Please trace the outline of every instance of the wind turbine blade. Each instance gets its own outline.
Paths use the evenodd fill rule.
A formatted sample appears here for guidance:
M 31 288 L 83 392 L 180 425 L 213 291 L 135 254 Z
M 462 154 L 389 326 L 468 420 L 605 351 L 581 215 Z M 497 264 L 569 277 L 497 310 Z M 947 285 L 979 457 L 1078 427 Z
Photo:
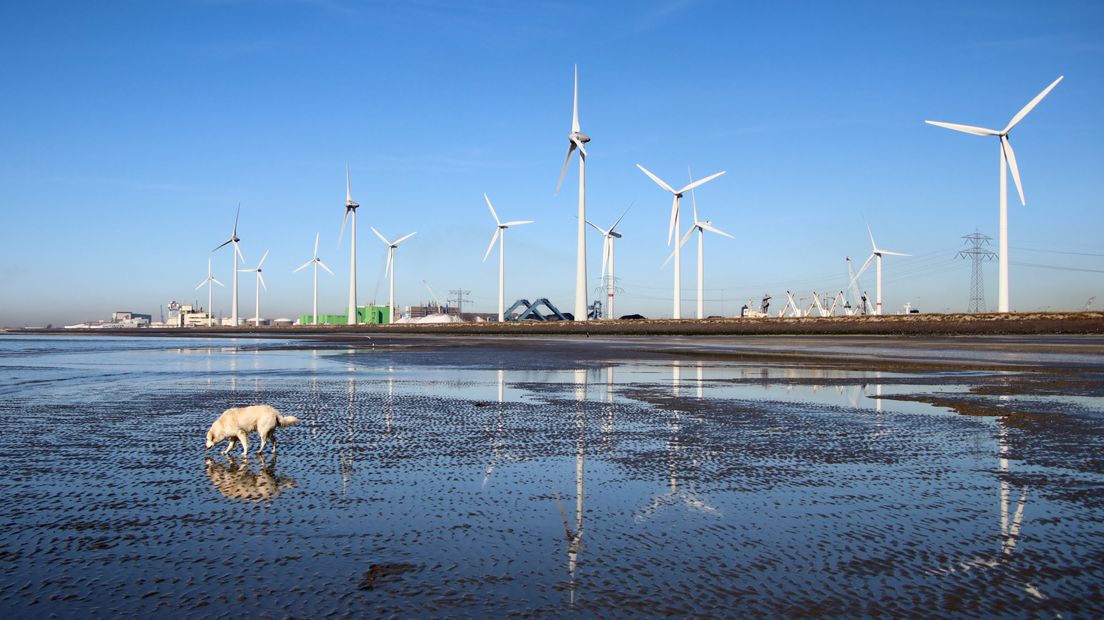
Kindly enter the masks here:
M 389 247 L 388 251 L 387 260 L 385 268 L 385 275 L 389 275 L 392 273 L 393 265 L 393 248 Z
M 622 220 L 623 218 L 631 208 L 632 205 L 630 203 L 630 207 L 626 209 L 614 224 L 610 227 L 608 232 L 613 232 Z
M 576 133 L 581 131 L 580 127 L 578 105 L 578 69 L 576 63 L 574 73 L 574 93 L 573 112 L 572 131 Z
M 569 146 L 563 167 L 562 168 L 556 188 L 556 192 L 557 196 L 559 192 L 571 159 L 571 155 L 576 146 L 575 141 L 569 141 Z
M 417 234 L 416 232 L 412 232 L 396 240 L 396 241 L 391 245 L 396 246 L 407 239 Z
M 679 243 L 680 247 L 684 246 L 689 240 L 692 236 L 696 228 L 692 227 L 687 230 L 687 233 L 683 237 Z
M 257 277 L 262 287 L 265 291 L 267 291 L 267 287 L 264 280 L 262 272 L 258 270 L 256 273 L 257 273 Z
M 484 193 L 485 200 L 490 211 L 493 217 L 496 222 L 496 224 L 501 225 L 501 223 L 496 213 L 490 200 L 488 194 Z
M 1017 164 L 1014 153 L 1007 135 L 1001 135 L 1001 145 L 1007 159 L 1022 205 L 1026 206 L 1026 203 Z
M 675 253 L 673 250 L 668 256 L 661 266 L 661 269 L 666 267 L 669 262 L 674 258 Z
M 856 282 L 863 274 L 869 266 L 874 259 L 876 255 L 872 253 L 865 261 L 860 269 L 855 275 L 852 280 L 852 282 Z
M 347 204 L 352 202 L 351 193 L 351 186 L 349 164 L 347 160 L 346 164 L 347 172 Z
M 211 280 L 213 282 L 221 287 L 224 287 L 223 283 L 222 283 L 217 279 L 212 277 Z
M 315 261 L 316 260 L 313 259 L 309 260 L 299 267 L 293 270 L 293 273 L 298 272 L 315 262 Z
M 237 206 L 237 210 L 236 212 L 234 228 L 233 229 L 232 238 L 237 236 L 236 231 L 239 219 L 240 213 L 240 201 Z
M 604 279 L 606 274 L 612 240 L 608 235 L 604 240 L 601 273 L 601 278 Z
M 730 238 L 734 239 L 736 238 L 732 235 L 715 227 L 711 224 L 707 222 L 701 222 L 698 224 L 702 229 Z
M 990 129 L 973 126 L 950 123 L 926 120 L 925 123 L 953 130 L 975 135 L 984 136 L 989 136 L 1000 135 L 1000 132 Z
M 486 252 L 483 258 L 483 262 L 486 261 L 494 246 L 496 242 L 501 231 L 501 228 L 496 228 Z
M 326 271 L 332 275 L 334 275 L 334 273 L 319 259 L 317 259 L 317 264 L 321 267 Z
M 244 256 L 240 250 L 240 246 L 236 243 L 234 245 L 235 252 L 239 260 L 242 264 L 246 263 Z
M 874 252 L 878 252 L 878 247 L 877 249 L 876 243 L 872 235 L 872 232 L 869 226 L 869 224 L 867 224 L 869 238 L 870 238 L 872 246 L 872 248 Z
M 267 257 L 269 250 L 266 249 L 266 250 L 260 261 L 257 266 L 258 270 L 260 269 L 264 262 Z
M 902 256 L 907 257 L 912 255 L 910 254 L 902 253 L 885 250 L 880 250 L 879 253 L 883 255 Z
M 216 251 L 222 247 L 232 242 L 232 239 L 224 242 L 212 250 L 212 252 Z
M 720 176 L 724 175 L 727 171 L 722 171 L 712 175 L 691 183 L 680 190 L 679 191 L 680 194 L 694 189 Z
M 1060 76 L 1020 110 L 1012 119 L 1004 130 L 1005 135 L 1016 125 L 1065 77 Z
M 501 224 L 501 226 L 506 227 L 516 226 L 521 225 L 535 223 L 531 220 L 524 220 L 522 221 L 512 221 L 506 222 Z
M 589 221 L 590 220 L 585 220 L 586 223 L 597 231 L 604 236 L 608 235 L 608 231 L 601 228 Z
M 582 156 L 584 157 L 588 155 L 582 141 L 576 138 L 572 137 L 571 141 L 580 151 Z
M 343 235 L 348 217 L 349 211 L 350 210 L 346 209 L 345 214 L 343 218 L 342 224 L 341 231 L 339 235 L 338 244 L 340 246 Z
M 675 194 L 672 205 L 669 226 L 668 245 L 670 245 L 675 234 L 676 221 L 679 205 L 679 199 L 677 194 Z
M 636 166 L 650 178 L 662 188 L 672 193 L 672 194 L 676 194 L 677 192 L 667 184 L 655 175 L 638 163 Z
M 195 288 L 195 290 L 199 290 L 201 288 L 209 282 L 210 278 L 206 278 L 198 284 Z
M 318 248 L 320 232 L 316 232 L 316 238 L 314 246 L 313 257 L 317 257 L 318 255 Z
M 380 232 L 373 227 L 369 227 L 373 232 L 384 244 L 389 246 L 392 245 Z

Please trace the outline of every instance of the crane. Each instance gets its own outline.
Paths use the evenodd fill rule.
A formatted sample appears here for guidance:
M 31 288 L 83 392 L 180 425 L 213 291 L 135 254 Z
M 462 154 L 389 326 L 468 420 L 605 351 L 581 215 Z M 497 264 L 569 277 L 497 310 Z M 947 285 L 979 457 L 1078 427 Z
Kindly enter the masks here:
M 444 313 L 443 307 L 438 297 L 428 282 L 428 281 L 423 279 L 422 281 L 425 286 L 430 293 L 437 305 L 438 313 Z

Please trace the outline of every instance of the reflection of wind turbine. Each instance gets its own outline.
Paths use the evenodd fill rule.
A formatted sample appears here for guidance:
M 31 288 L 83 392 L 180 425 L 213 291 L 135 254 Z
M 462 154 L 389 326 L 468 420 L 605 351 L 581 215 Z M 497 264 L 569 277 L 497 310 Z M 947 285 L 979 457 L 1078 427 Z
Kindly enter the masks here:
M 377 230 L 373 227 L 370 228 L 382 242 L 388 246 L 387 260 L 385 273 L 389 272 L 390 277 L 389 290 L 389 322 L 394 323 L 395 319 L 394 286 L 394 251 L 401 242 L 415 235 L 415 231 L 393 241 L 389 241 Z
M 585 225 L 586 218 L 585 197 L 585 161 L 587 153 L 583 145 L 592 139 L 581 132 L 579 118 L 578 93 L 578 70 L 576 64 L 575 68 L 572 131 L 569 135 L 569 145 L 565 161 L 556 190 L 558 194 L 563 181 L 573 151 L 577 148 L 579 152 L 579 188 L 578 211 L 576 280 L 574 316 L 574 321 L 585 321 L 587 317 L 586 264 Z
M 614 258 L 614 240 L 621 238 L 622 234 L 616 231 L 616 227 L 627 213 L 628 209 L 624 212 L 612 226 L 607 229 L 603 229 L 588 221 L 586 222 L 603 236 L 602 279 L 606 286 L 607 295 L 606 314 L 607 318 L 611 319 L 615 318 L 614 307 L 615 285 Z M 608 270 L 608 281 L 607 278 L 607 268 Z
M 687 508 L 703 513 L 717 515 L 721 514 L 719 510 L 700 499 L 692 489 L 688 489 L 686 483 L 680 488 L 678 477 L 678 467 L 681 461 L 679 454 L 681 447 L 679 436 L 681 428 L 680 414 L 676 411 L 673 415 L 670 438 L 667 443 L 668 467 L 668 491 L 653 498 L 651 502 L 634 517 L 638 523 L 646 520 L 659 510 L 667 506 L 673 505 L 681 501 Z
M 731 238 L 736 237 L 713 226 L 712 222 L 699 220 L 696 205 L 696 196 L 692 189 L 693 225 L 681 239 L 679 247 L 686 244 L 695 230 L 698 234 L 697 255 L 697 300 L 696 315 L 698 319 L 704 319 L 704 275 L 703 242 L 705 231 Z M 674 256 L 673 252 L 663 264 L 665 266 Z
M 1022 204 L 1026 203 L 1015 156 L 1009 140 L 1009 133 L 1065 76 L 1060 76 L 1020 110 L 1002 131 L 972 126 L 926 120 L 926 123 L 969 134 L 983 136 L 998 136 L 1000 144 L 999 243 L 998 253 L 999 267 L 998 312 L 1009 312 L 1008 271 L 1007 177 L 1009 167 Z
M 637 163 L 637 167 L 662 188 L 673 194 L 673 200 L 668 233 L 668 246 L 673 240 L 677 241 L 679 230 L 679 208 L 681 198 L 685 192 L 692 190 L 719 176 L 724 175 L 725 171 L 720 172 L 691 183 L 677 191 L 658 177 Z M 674 252 L 674 282 L 673 319 L 681 319 L 681 257 L 680 246 L 676 244 Z
M 853 278 L 852 282 L 856 282 L 868 267 L 871 261 L 876 259 L 876 294 L 875 315 L 882 315 L 882 259 L 883 255 L 901 256 L 910 256 L 912 255 L 886 250 L 878 247 L 875 242 L 869 227 L 867 225 L 873 251 Z
M 255 318 L 255 325 L 259 327 L 260 313 L 259 309 L 260 305 L 259 302 L 260 292 L 262 285 L 267 290 L 262 273 L 262 267 L 265 260 L 267 257 L 268 251 L 267 249 L 256 267 L 251 269 L 242 269 L 241 272 L 254 272 L 256 275 L 256 295 Z
M 313 258 L 294 270 L 293 272 L 298 272 L 310 265 L 314 264 L 314 278 L 313 295 L 312 318 L 312 325 L 317 325 L 317 301 L 318 267 L 322 267 L 326 271 L 332 275 L 334 275 L 332 271 L 322 262 L 318 255 L 319 233 L 316 233 L 316 238 L 314 246 Z
M 574 605 L 576 584 L 575 577 L 578 555 L 582 547 L 585 463 L 585 425 L 587 390 L 586 370 L 576 370 L 574 375 L 576 406 L 576 427 L 577 431 L 576 448 L 576 511 L 575 530 L 571 529 L 558 492 L 553 490 L 564 528 L 565 537 L 568 542 L 568 568 L 570 583 L 570 603 Z
M 483 261 L 485 262 L 492 250 L 496 241 L 499 241 L 500 252 L 498 306 L 498 318 L 499 322 L 504 322 L 504 241 L 505 231 L 508 227 L 533 223 L 532 220 L 501 222 L 498 217 L 488 196 L 484 193 L 485 200 L 497 226 L 486 252 Z
M 234 225 L 230 238 L 215 248 L 213 252 L 229 244 L 233 244 L 232 270 L 233 268 L 231 322 L 233 326 L 238 326 L 238 271 L 237 267 L 239 259 L 243 264 L 245 261 L 238 244 L 240 240 L 236 233 L 240 212 L 240 202 L 237 208 Z
M 356 210 L 360 205 L 351 198 L 351 187 L 349 167 L 347 162 L 347 196 L 341 231 L 338 242 L 339 246 L 345 229 L 346 223 L 351 213 L 351 262 L 349 292 L 347 315 L 347 324 L 352 325 L 357 324 L 357 318 L 356 265 Z
M 208 287 L 208 291 L 209 295 L 207 311 L 208 317 L 208 328 L 212 325 L 213 312 L 212 311 L 212 283 L 224 286 L 220 281 L 213 277 L 211 270 L 211 260 L 209 256 L 207 277 L 195 288 L 198 290 L 206 284 Z

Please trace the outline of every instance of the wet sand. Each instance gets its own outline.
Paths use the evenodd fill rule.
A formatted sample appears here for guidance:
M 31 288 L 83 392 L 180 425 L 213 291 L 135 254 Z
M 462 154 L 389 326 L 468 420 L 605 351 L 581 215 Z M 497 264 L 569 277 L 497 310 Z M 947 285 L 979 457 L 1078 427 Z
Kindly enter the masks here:
M 1015 337 L 956 339 L 812 338 L 521 338 L 352 335 L 321 340 L 123 339 L 109 347 L 78 338 L 42 342 L 1 360 L 0 453 L 7 474 L 0 480 L 0 604 L 11 616 L 216 615 L 319 617 L 342 614 L 414 617 L 513 615 L 1019 616 L 1034 615 L 1095 616 L 1104 611 L 1104 431 L 1104 340 L 1094 337 Z M 223 407 L 265 401 L 304 421 L 281 431 L 278 458 L 232 458 L 202 451 L 202 433 Z

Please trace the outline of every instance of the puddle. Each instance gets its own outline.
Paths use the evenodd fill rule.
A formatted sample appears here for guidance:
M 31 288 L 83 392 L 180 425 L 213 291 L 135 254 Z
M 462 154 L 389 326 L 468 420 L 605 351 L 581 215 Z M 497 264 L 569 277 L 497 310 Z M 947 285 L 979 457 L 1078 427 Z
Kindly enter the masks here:
M 1098 615 L 1104 608 L 1099 577 L 1104 570 L 1102 407 L 1097 396 L 1004 395 L 1009 415 L 965 416 L 922 401 L 925 397 L 1002 399 L 973 393 L 974 383 L 1004 380 L 1000 373 L 889 373 L 719 361 L 590 358 L 582 369 L 487 368 L 492 352 L 472 351 L 482 364 L 412 363 L 401 356 L 311 348 L 303 343 L 96 338 L 91 344 L 0 341 L 0 451 L 7 473 L 0 481 L 0 603 L 12 616 L 169 613 L 175 616 L 246 615 L 692 615 L 848 616 L 871 615 Z M 229 457 L 203 450 L 203 432 L 223 408 L 264 401 L 301 421 L 279 430 L 278 456 Z

